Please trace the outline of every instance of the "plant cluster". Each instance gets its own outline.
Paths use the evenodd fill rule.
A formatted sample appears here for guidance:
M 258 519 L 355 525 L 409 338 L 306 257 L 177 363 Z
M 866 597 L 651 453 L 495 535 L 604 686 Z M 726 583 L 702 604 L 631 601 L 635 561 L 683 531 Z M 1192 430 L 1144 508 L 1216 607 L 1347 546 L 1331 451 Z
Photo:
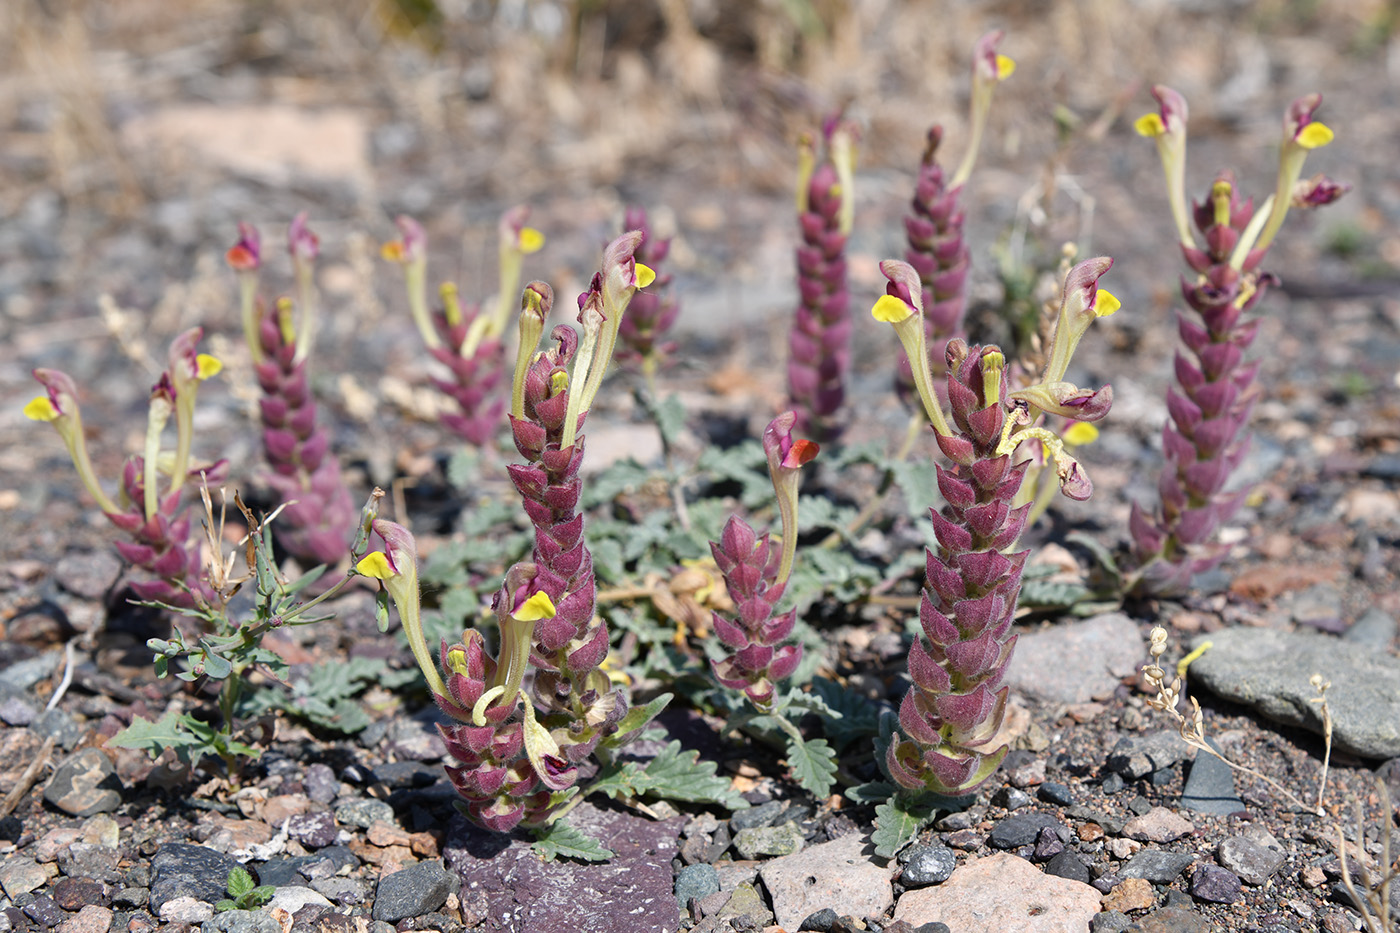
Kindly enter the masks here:
M 379 517 L 379 489 L 356 517 L 307 375 L 318 305 L 313 268 L 320 244 L 299 215 L 288 232 L 297 298 L 260 299 L 261 236 L 246 223 L 226 259 L 239 275 L 243 328 L 258 378 L 262 443 L 280 505 L 273 523 L 236 502 L 248 527 L 239 574 L 208 490 L 227 470 L 192 462 L 193 408 L 198 387 L 220 364 L 195 352 L 199 329 L 178 336 L 150 399 L 144 448 L 124 469 L 116 500 L 104 493 L 89 461 L 73 380 L 56 370 L 34 371 L 46 390 L 25 412 L 56 427 L 91 497 L 126 535 L 119 552 L 156 579 L 135 584 L 137 596 L 183 613 L 169 638 L 150 640 L 158 675 L 219 684 L 217 723 L 172 710 L 155 723 L 137 719 L 110 744 L 173 753 L 188 766 L 216 756 L 231 780 L 258 750 L 239 727 L 278 710 L 328 730 L 355 731 L 369 722 L 354 697 L 370 682 L 401 686 L 405 678 L 371 662 L 293 673 L 262 639 L 281 626 L 310 624 L 355 577 L 378 580 L 381 632 L 393 607 L 433 700 L 450 722 L 440 726 L 463 814 L 491 832 L 529 828 L 546 857 L 605 858 L 611 854 L 562 819 L 590 792 L 634 802 L 651 796 L 738 808 L 746 805 L 715 768 L 673 741 L 649 761 L 626 753 L 679 691 L 735 734 L 781 749 L 793 780 L 821 799 L 840 781 L 853 801 L 876 805 L 878 851 L 892 855 L 941 807 L 982 787 L 1004 759 L 1005 675 L 1017 642 L 1011 625 L 1030 585 L 1021 538 L 1056 492 L 1085 501 L 1094 488 L 1073 450 L 1092 439 L 1113 405 L 1112 387 L 1080 387 L 1070 368 L 1088 327 L 1120 306 L 1100 284 L 1113 259 L 1064 260 L 1038 355 L 1020 359 L 965 339 L 964 311 L 971 264 L 961 197 L 981 144 L 995 87 L 1014 70 L 991 32 L 974 49 L 970 138 L 961 165 L 947 178 L 936 158 L 943 131 L 932 127 L 905 226 L 906 256 L 879 264 L 886 283 L 870 314 L 896 331 L 891 364 L 917 422 L 898 455 L 840 444 L 852 326 L 845 246 L 854 226 L 855 126 L 835 118 L 803 146 L 798 188 L 797 311 L 789 337 L 788 409 L 745 445 L 704 451 L 686 474 L 673 460 L 686 412 L 674 395 L 658 402 L 655 380 L 682 347 L 669 333 L 680 308 L 655 271 L 671 248 L 634 208 L 577 302 L 576 325 L 549 326 L 555 292 L 543 281 L 519 287 L 523 258 L 544 244 L 521 206 L 499 220 L 500 292 L 494 302 L 465 307 L 449 282 L 429 307 L 426 232 L 406 216 L 381 254 L 402 267 L 409 310 L 428 353 L 448 374 L 433 381 L 455 404 L 440 423 L 474 448 L 491 444 L 507 425 L 518 460 L 505 468 L 519 505 L 480 499 L 463 519 L 462 534 L 421 571 L 437 592 L 425 603 L 416 540 L 405 524 Z M 1277 191 L 1256 211 L 1223 175 L 1189 214 L 1183 193 L 1186 102 L 1159 86 L 1159 110 L 1136 125 L 1159 143 L 1181 250 L 1194 275 L 1182 288 L 1195 319 L 1182 315 L 1159 509 L 1131 513 L 1136 570 L 1122 590 L 1178 588 L 1223 556 L 1212 535 L 1243 499 L 1227 482 L 1243 456 L 1256 367 L 1243 361 L 1258 324 L 1246 316 L 1274 279 L 1259 268 L 1290 206 L 1329 203 L 1346 189 L 1322 177 L 1300 183 L 1304 156 L 1332 136 L 1314 117 L 1316 94 L 1288 109 Z M 805 612 L 819 598 L 850 603 L 896 585 L 918 590 L 907 661 L 910 685 L 894 711 L 856 697 L 816 671 L 824 659 Z M 897 483 L 929 546 L 916 553 L 863 559 L 850 544 L 875 511 L 822 495 L 809 469 L 819 445 L 793 432 L 820 438 L 832 474 L 864 462 L 884 468 L 881 492 Z M 641 373 L 646 391 L 636 390 L 663 439 L 664 473 L 631 461 L 585 476 L 586 429 L 615 355 Z M 1185 739 L 1207 750 L 1199 719 L 1177 711 L 1180 689 L 1157 666 L 1164 644 L 1155 632 L 1148 678 L 1160 694 L 1151 705 L 1177 718 Z M 302 562 L 352 566 L 327 587 L 320 567 L 290 581 L 278 570 L 271 534 Z M 184 492 L 203 480 L 204 543 L 193 542 Z M 853 767 L 837 754 L 867 738 L 875 751 Z M 231 877 L 232 906 L 255 903 L 259 892 Z M 230 608 L 247 581 L 257 590 L 251 615 Z M 940 459 L 909 459 L 929 428 Z M 252 692 L 257 670 L 282 689 Z M 176 421 L 173 451 L 161 448 L 170 419 Z

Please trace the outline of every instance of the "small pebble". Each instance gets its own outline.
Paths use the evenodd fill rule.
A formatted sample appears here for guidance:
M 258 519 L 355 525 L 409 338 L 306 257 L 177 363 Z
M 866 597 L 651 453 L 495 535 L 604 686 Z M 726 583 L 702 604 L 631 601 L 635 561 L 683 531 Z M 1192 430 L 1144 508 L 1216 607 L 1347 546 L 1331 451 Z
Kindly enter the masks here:
M 1207 864 L 1197 866 L 1191 877 L 1190 893 L 1196 900 L 1224 904 L 1233 903 L 1240 898 L 1242 889 L 1239 877 L 1224 868 Z
M 956 855 L 951 849 L 941 846 L 915 846 L 901 854 L 901 861 L 906 862 L 899 880 L 907 888 L 918 888 L 941 883 L 947 880 L 956 868 Z

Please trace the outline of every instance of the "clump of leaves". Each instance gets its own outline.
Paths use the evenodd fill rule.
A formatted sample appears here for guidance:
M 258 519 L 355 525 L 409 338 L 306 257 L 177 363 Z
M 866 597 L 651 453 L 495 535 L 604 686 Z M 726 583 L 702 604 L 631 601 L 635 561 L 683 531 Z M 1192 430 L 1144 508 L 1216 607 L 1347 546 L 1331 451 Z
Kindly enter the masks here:
M 272 899 L 276 892 L 275 885 L 256 885 L 252 875 L 241 866 L 232 868 L 229 874 L 226 888 L 229 898 L 222 899 L 214 905 L 216 913 L 234 910 L 250 911 L 258 909 Z

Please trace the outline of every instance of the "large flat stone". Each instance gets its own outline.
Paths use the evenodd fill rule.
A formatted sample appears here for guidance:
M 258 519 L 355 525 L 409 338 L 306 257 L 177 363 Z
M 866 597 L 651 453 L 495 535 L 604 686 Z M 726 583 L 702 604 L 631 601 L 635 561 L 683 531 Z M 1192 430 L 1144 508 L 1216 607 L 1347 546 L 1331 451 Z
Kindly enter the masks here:
M 462 879 L 461 904 L 484 924 L 479 929 L 493 933 L 511 933 L 528 930 L 532 933 L 675 933 L 680 923 L 680 910 L 672 888 L 671 859 L 678 854 L 678 838 L 683 817 L 657 822 L 623 811 L 601 809 L 585 802 L 569 813 L 568 823 L 597 839 L 617 854 L 606 864 L 582 864 L 566 860 L 542 863 L 523 835 L 502 836 L 481 830 L 459 817 L 453 818 L 443 853 L 448 865 Z
M 896 906 L 894 917 L 915 927 L 939 921 L 955 931 L 1015 931 L 1019 933 L 1083 933 L 1100 909 L 1102 895 L 1088 884 L 1044 873 L 1017 855 L 998 853 L 961 866 L 943 885 L 906 892 Z
M 873 845 L 861 834 L 854 833 L 765 863 L 759 873 L 770 895 L 777 925 L 795 931 L 808 916 L 825 907 L 836 909 L 838 914 L 864 918 L 882 916 L 894 902 L 891 883 L 892 869 L 885 860 L 875 857 Z
M 1322 718 L 1310 677 L 1316 672 L 1332 684 L 1326 695 L 1333 724 L 1333 742 L 1337 749 L 1371 759 L 1400 757 L 1400 661 L 1387 651 L 1305 631 L 1290 632 L 1256 628 L 1231 628 L 1194 639 L 1193 648 L 1209 640 L 1213 645 L 1189 666 L 1189 678 L 1217 695 L 1251 707 L 1268 718 L 1322 735 Z
M 1114 612 L 1021 635 L 1003 682 L 1023 695 L 1051 703 L 1082 703 L 1111 694 L 1124 676 L 1131 675 L 1147 657 L 1147 645 L 1137 623 L 1123 613 Z

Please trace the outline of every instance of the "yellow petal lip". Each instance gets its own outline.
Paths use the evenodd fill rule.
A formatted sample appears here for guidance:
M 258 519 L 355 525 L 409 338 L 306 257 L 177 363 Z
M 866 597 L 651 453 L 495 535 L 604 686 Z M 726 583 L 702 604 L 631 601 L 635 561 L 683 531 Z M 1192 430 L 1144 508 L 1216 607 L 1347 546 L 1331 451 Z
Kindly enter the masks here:
M 1061 436 L 1064 443 L 1070 446 L 1082 446 L 1095 442 L 1099 436 L 1099 431 L 1095 425 L 1087 422 L 1075 422 L 1063 431 Z
M 1099 289 L 1097 295 L 1097 299 L 1095 303 L 1095 312 L 1098 317 L 1105 317 L 1111 315 L 1121 308 L 1121 301 L 1110 292 L 1104 289 Z
M 397 262 L 403 261 L 405 253 L 404 244 L 400 241 L 390 241 L 383 244 L 380 249 L 380 254 L 382 258 L 388 261 Z
M 47 396 L 37 396 L 24 406 L 23 411 L 26 417 L 34 421 L 51 422 L 55 420 L 60 416 L 60 412 Z
M 1322 147 L 1330 143 L 1334 137 L 1333 131 L 1324 124 L 1317 122 L 1311 122 L 1302 128 L 1294 139 L 1302 148 L 1311 150 Z
M 996 63 L 997 79 L 1004 80 L 1011 76 L 1014 72 L 1016 67 L 1016 62 L 1008 56 L 999 54 L 995 58 Z
M 557 614 L 555 606 L 547 593 L 540 591 L 534 594 L 512 613 L 512 619 L 523 622 L 530 622 L 553 618 Z
M 646 287 L 654 282 L 656 275 L 654 270 L 642 263 L 635 263 L 635 269 L 636 287 L 640 289 Z
M 524 227 L 520 231 L 517 241 L 518 250 L 525 254 L 534 253 L 543 247 L 545 238 L 542 232 L 534 228 Z
M 221 360 L 209 354 L 199 354 L 196 358 L 196 372 L 198 380 L 206 380 L 222 371 L 223 365 Z
M 914 311 L 906 302 L 895 296 L 887 294 L 878 299 L 872 309 L 871 313 L 875 320 L 885 323 L 897 324 L 912 316 Z
M 551 391 L 556 394 L 565 390 L 569 387 L 569 377 L 567 373 L 562 370 L 553 374 L 551 378 Z
M 1136 132 L 1143 137 L 1154 138 L 1164 134 L 1166 130 L 1162 119 L 1158 113 L 1150 112 L 1138 118 L 1133 125 Z
M 379 551 L 375 551 L 368 554 L 356 564 L 357 571 L 366 576 L 381 580 L 388 580 L 396 575 L 385 554 Z

